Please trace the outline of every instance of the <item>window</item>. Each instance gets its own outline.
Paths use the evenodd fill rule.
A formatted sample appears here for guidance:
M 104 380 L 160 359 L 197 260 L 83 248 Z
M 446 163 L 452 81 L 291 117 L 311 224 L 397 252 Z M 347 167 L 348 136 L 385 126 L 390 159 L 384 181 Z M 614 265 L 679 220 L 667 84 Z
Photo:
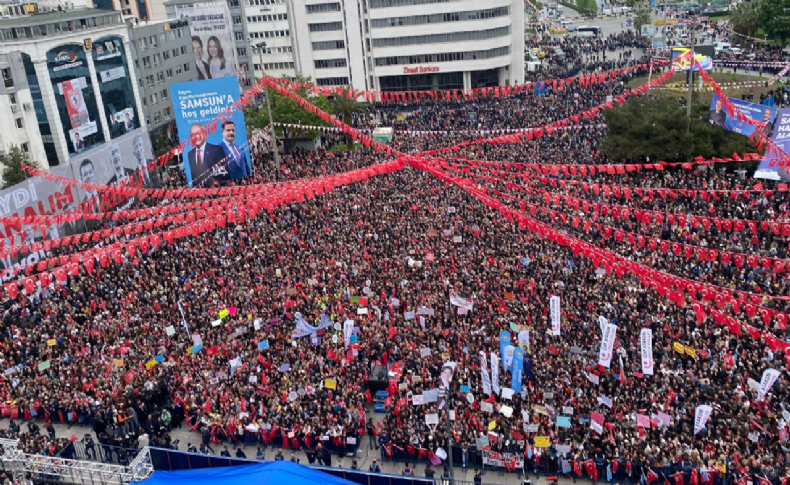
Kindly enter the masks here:
M 152 87 L 154 84 L 154 76 L 152 75 L 150 75 L 146 77 L 146 83 L 148 87 Z
M 15 124 L 18 130 L 23 128 L 23 123 L 22 118 L 16 118 L 15 120 Z
M 189 72 L 190 70 L 190 63 L 185 63 L 183 66 L 183 71 L 185 72 Z
M 420 15 L 379 19 L 372 19 L 371 24 L 372 28 L 383 28 L 399 26 L 429 24 L 486 19 L 505 16 L 509 15 L 509 7 L 500 7 L 490 9 L 461 12 L 444 13 L 428 15 Z
M 168 120 L 171 118 L 171 109 L 172 108 L 168 107 L 164 109 L 164 117 L 167 121 Z
M 158 103 L 158 97 L 157 93 L 152 93 L 150 96 L 151 106 L 156 106 Z
M 152 48 L 157 46 L 158 44 L 156 35 L 149 37 L 149 43 Z
M 473 51 L 433 54 L 427 54 L 407 56 L 395 56 L 379 58 L 375 58 L 375 66 L 401 65 L 418 64 L 437 62 L 447 62 L 467 60 L 478 60 L 504 56 L 510 54 L 510 48 L 507 46 L 484 51 Z
M 510 27 L 499 28 L 480 31 L 463 32 L 440 34 L 435 34 L 405 37 L 387 38 L 373 39 L 373 47 L 388 47 L 455 42 L 487 39 L 506 36 L 510 35 Z
M 165 82 L 165 78 L 163 72 L 159 71 L 161 72 L 157 73 L 157 84 L 160 84 Z
M 234 25 L 240 25 L 242 22 L 241 16 L 233 16 L 233 21 Z
M 184 56 L 187 52 L 187 46 L 181 46 L 180 48 L 182 56 L 183 54 Z
M 161 91 L 160 96 L 163 101 L 168 99 L 168 90 L 166 89 Z
M 173 70 L 169 68 L 169 69 L 166 70 L 166 76 L 169 77 L 173 77 Z
M 159 66 L 161 63 L 161 56 L 159 53 L 155 53 L 153 57 L 154 66 Z
M 345 47 L 345 42 L 342 40 L 338 40 L 336 41 L 314 42 L 313 41 L 312 46 L 313 50 L 323 50 L 344 49 Z
M 176 75 L 180 75 L 182 72 L 182 67 L 183 66 L 179 65 L 175 68 L 175 73 Z
M 24 153 L 29 153 L 29 144 L 27 143 L 23 143 L 22 142 L 21 147 Z
M 46 36 L 48 32 L 47 31 L 47 25 L 40 25 L 39 28 L 39 32 L 41 36 Z
M 237 47 L 237 52 L 240 57 L 246 56 L 247 54 L 246 48 L 240 47 L 238 49 Z
M 347 77 L 332 77 L 330 78 L 317 78 L 316 81 L 317 85 L 322 86 L 327 86 L 348 85 L 349 81 Z
M 307 13 L 327 12 L 334 11 L 341 11 L 340 4 L 335 2 L 331 3 L 325 3 L 310 5 L 306 5 L 306 9 Z
M 170 59 L 170 51 L 165 50 L 164 52 L 163 50 L 162 57 L 164 61 L 165 59 L 165 61 Z
M 145 51 L 147 48 L 147 43 L 146 38 L 142 38 L 138 40 L 138 45 L 141 51 Z
M 154 116 L 154 124 L 159 124 L 161 121 L 161 115 L 158 111 Z
M 16 97 L 14 93 L 9 93 L 9 103 L 12 104 L 12 105 L 17 103 Z
M 328 23 L 321 23 L 309 24 L 309 31 L 311 32 L 334 31 L 338 31 L 343 29 L 342 22 L 330 22 Z
M 151 68 L 150 57 L 148 56 L 142 58 L 143 62 L 143 65 L 145 69 L 149 69 Z
M 243 33 L 241 32 L 235 32 L 235 37 L 237 41 L 239 41 L 243 40 Z
M 347 62 L 345 58 L 339 59 L 317 60 L 315 62 L 315 69 L 330 68 L 334 68 L 345 67 L 347 66 Z

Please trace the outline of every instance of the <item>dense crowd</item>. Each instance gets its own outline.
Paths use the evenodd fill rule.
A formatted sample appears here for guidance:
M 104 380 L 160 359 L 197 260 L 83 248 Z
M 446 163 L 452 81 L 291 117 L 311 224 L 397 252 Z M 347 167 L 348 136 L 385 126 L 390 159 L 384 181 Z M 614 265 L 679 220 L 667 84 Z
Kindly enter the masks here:
M 752 183 L 729 172 L 697 172 L 686 168 L 615 172 L 587 169 L 607 162 L 595 149 L 605 130 L 590 122 L 518 143 L 470 143 L 451 151 L 455 161 L 423 156 L 413 167 L 401 161 L 397 171 L 286 200 L 269 213 L 251 196 L 221 206 L 213 231 L 190 234 L 80 272 L 80 276 L 4 300 L 0 352 L 4 415 L 14 418 L 4 436 L 18 437 L 25 452 L 55 455 L 67 442 L 54 435 L 53 421 L 92 425 L 99 445 L 84 437 L 85 446 L 176 446 L 169 431 L 183 425 L 196 432 L 194 443 L 180 449 L 212 453 L 223 441 L 311 449 L 310 460 L 351 449 L 366 435 L 390 458 L 426 460 L 449 448 L 444 425 L 432 430 L 424 417 L 436 413 L 442 425 L 450 408 L 456 413 L 451 428 L 456 463 L 479 463 L 479 445 L 525 458 L 525 468 L 589 475 L 612 472 L 618 480 L 651 480 L 653 471 L 694 468 L 703 484 L 750 473 L 776 482 L 787 475 L 790 455 L 783 413 L 788 397 L 788 357 L 781 342 L 787 341 L 786 321 L 766 319 L 731 300 L 717 308 L 759 332 L 736 335 L 709 312 L 701 318 L 686 296 L 667 298 L 666 289 L 646 283 L 636 271 L 619 273 L 552 237 L 542 237 L 504 207 L 632 262 L 724 289 L 754 305 L 788 313 L 788 273 L 723 259 L 723 252 L 786 259 L 790 237 L 788 194 L 777 182 Z M 550 87 L 547 92 L 453 104 L 423 103 L 401 121 L 388 105 L 356 118 L 357 127 L 369 126 L 373 119 L 398 128 L 392 147 L 413 154 L 443 148 L 509 130 L 557 122 L 625 92 L 623 76 L 587 86 Z M 266 142 L 260 137 L 251 148 L 257 171 L 244 185 L 318 178 L 380 164 L 390 159 L 366 148 L 351 152 L 305 151 L 284 146 L 278 171 L 271 163 Z M 510 389 L 513 375 L 506 365 L 484 378 L 479 354 L 500 356 L 502 332 L 527 352 L 520 394 L 486 393 L 487 382 Z M 615 356 L 609 369 L 598 364 L 601 316 L 617 327 Z M 384 415 L 371 415 L 374 365 L 389 369 Z M 652 329 L 655 375 L 641 375 L 640 332 Z M 753 386 L 769 367 L 783 373 L 761 402 Z M 440 388 L 447 361 L 455 363 L 451 387 L 436 401 L 423 398 Z M 552 336 L 550 297 L 561 297 L 561 334 Z M 695 409 L 702 404 L 715 409 L 702 430 L 695 433 Z M 184 186 L 183 175 L 176 171 L 166 176 L 165 187 Z M 524 164 L 570 164 L 574 169 L 536 170 Z M 604 416 L 603 433 L 590 429 L 593 412 Z M 277 198 L 277 190 L 268 185 L 255 196 Z M 561 455 L 580 468 L 565 469 L 554 459 Z M 418 168 L 438 170 L 452 178 L 442 180 Z M 454 297 L 466 299 L 474 308 L 463 312 Z M 550 447 L 535 447 L 535 437 L 549 437 Z M 140 204 L 174 204 L 173 200 L 141 200 Z M 341 140 L 337 134 L 323 134 L 327 144 Z M 557 426 L 559 416 L 570 418 L 569 427 Z M 173 220 L 155 231 L 169 230 L 180 224 Z M 529 331 L 529 342 L 517 341 L 522 331 Z M 99 244 L 126 239 L 122 234 Z

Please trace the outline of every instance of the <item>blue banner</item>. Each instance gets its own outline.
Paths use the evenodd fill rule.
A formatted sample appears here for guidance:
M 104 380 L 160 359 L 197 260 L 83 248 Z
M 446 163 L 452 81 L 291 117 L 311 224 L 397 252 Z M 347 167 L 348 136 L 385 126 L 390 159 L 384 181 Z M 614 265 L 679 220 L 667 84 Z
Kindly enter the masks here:
M 709 118 L 709 123 L 715 126 L 718 126 L 730 131 L 748 136 L 751 136 L 756 128 L 755 126 L 739 121 L 735 118 L 731 118 L 724 108 L 722 103 L 718 95 L 714 93 L 711 104 Z M 770 138 L 773 133 L 776 114 L 775 108 L 730 98 L 730 100 L 746 117 L 764 124 L 764 128 L 760 128 L 765 135 Z
M 523 369 L 524 351 L 520 348 L 516 348 L 513 354 L 512 373 L 512 378 L 511 387 L 515 392 L 520 393 L 522 389 L 522 377 Z
M 505 362 L 505 348 L 511 344 L 511 339 L 509 331 L 502 331 L 499 336 L 500 350 L 500 358 L 503 370 L 503 372 L 507 370 Z
M 179 138 L 180 143 L 190 139 L 183 154 L 184 168 L 189 186 L 211 186 L 224 181 L 241 178 L 251 175 L 252 170 L 243 111 L 233 109 L 224 121 L 218 121 L 215 132 L 207 134 L 204 127 L 237 101 L 241 95 L 237 77 L 223 77 L 214 79 L 175 84 L 170 86 Z
M 781 155 L 773 154 L 769 154 L 761 162 L 754 176 L 756 178 L 763 178 L 773 180 L 781 180 L 786 181 L 790 180 L 790 168 L 787 164 L 780 166 Z M 777 114 L 773 128 L 773 133 L 772 140 L 776 146 L 786 153 L 790 153 L 790 108 L 782 108 Z

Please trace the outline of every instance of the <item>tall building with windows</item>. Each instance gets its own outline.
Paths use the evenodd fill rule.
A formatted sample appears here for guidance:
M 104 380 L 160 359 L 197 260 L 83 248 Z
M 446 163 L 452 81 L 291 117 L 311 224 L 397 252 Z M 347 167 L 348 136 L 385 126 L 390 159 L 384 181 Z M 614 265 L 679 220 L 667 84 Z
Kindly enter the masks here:
M 0 120 L 12 119 L 17 126 L 16 132 L 8 132 L 0 125 L 4 145 L 28 143 L 32 157 L 43 164 L 57 165 L 76 155 L 145 125 L 140 109 L 140 96 L 134 75 L 128 30 L 120 12 L 95 9 L 83 9 L 0 20 L 0 66 L 4 79 L 4 103 L 0 100 Z M 9 142 L 10 133 L 21 136 Z
M 413 90 L 460 89 L 524 83 L 524 0 L 490 0 L 482 3 L 471 0 L 228 0 L 237 47 L 247 52 L 255 79 L 265 75 L 294 78 L 298 75 L 312 78 L 317 84 L 325 86 L 349 86 L 356 89 L 404 91 Z M 167 0 L 164 4 L 169 18 L 175 18 L 175 6 L 187 3 L 203 3 L 199 0 Z M 149 0 L 149 9 L 157 11 L 155 2 L 160 0 Z
M 139 24 L 130 29 L 130 42 L 133 47 L 133 55 L 136 77 L 142 100 L 142 110 L 152 138 L 158 130 L 167 129 L 169 135 L 176 133 L 173 106 L 169 96 L 169 85 L 198 80 L 197 72 L 195 68 L 189 22 L 184 20 L 175 20 L 153 23 Z

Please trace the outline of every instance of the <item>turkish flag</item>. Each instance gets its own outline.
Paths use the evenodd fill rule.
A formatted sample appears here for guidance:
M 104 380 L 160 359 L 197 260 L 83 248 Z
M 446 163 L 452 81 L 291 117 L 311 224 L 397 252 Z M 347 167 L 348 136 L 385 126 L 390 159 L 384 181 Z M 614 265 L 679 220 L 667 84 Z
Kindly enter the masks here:
M 55 277 L 57 282 L 62 283 L 66 283 L 67 281 L 67 273 L 65 267 L 59 267 L 54 270 Z
M 595 464 L 592 460 L 586 460 L 588 461 L 584 462 L 586 473 L 594 480 L 592 481 L 597 481 L 598 479 L 598 473 L 597 468 Z
M 17 297 L 18 293 L 18 285 L 16 281 L 12 281 L 14 282 L 7 283 L 4 285 L 7 295 L 8 293 L 9 298 L 14 299 Z
M 657 474 L 650 469 L 648 467 L 648 471 L 646 475 L 646 480 L 649 485 L 652 482 L 657 480 L 658 478 Z
M 89 256 L 85 258 L 84 263 L 86 270 L 89 274 L 93 273 L 94 269 L 95 263 L 93 256 Z
M 35 290 L 36 286 L 34 278 L 30 277 L 27 277 L 22 280 L 23 285 L 25 293 L 28 295 L 32 294 Z
M 684 485 L 684 475 L 682 471 L 673 475 L 673 478 L 675 482 L 675 485 Z
M 50 284 L 51 280 L 51 278 L 49 272 L 44 272 L 39 274 L 39 280 L 41 284 L 42 288 L 46 287 Z
M 79 266 L 76 262 L 68 263 L 68 267 L 69 275 L 74 276 L 79 276 Z

